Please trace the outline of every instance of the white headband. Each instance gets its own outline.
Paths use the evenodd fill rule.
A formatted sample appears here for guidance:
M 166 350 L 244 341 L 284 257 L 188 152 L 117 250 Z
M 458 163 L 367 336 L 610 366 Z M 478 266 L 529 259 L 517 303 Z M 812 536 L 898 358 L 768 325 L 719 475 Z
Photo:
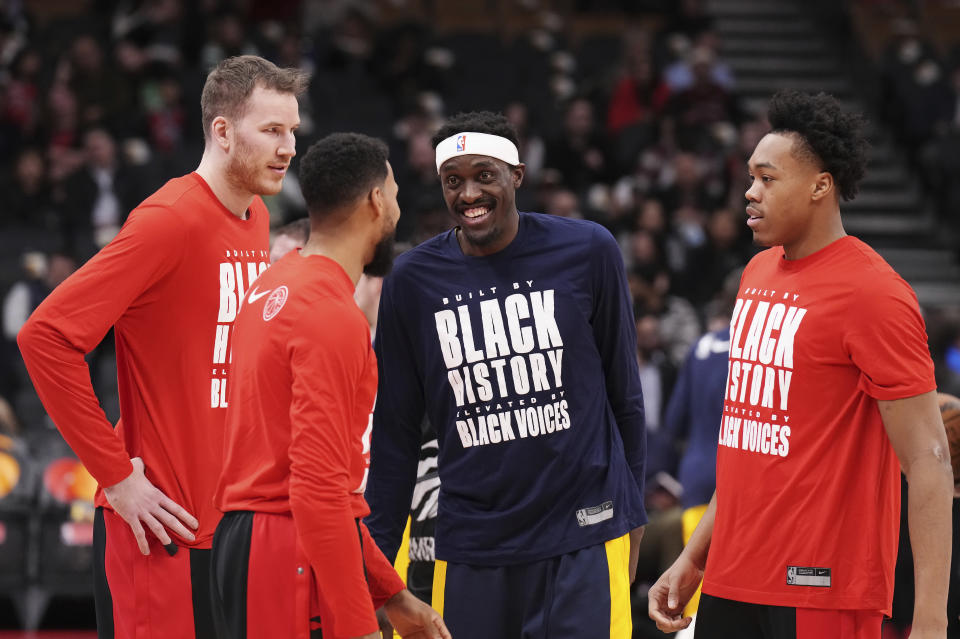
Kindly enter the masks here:
M 520 164 L 517 147 L 509 140 L 503 137 L 489 134 L 474 132 L 463 132 L 451 136 L 440 142 L 436 148 L 436 163 L 438 174 L 442 164 L 452 157 L 464 155 L 483 155 L 493 157 L 501 160 L 512 166 Z

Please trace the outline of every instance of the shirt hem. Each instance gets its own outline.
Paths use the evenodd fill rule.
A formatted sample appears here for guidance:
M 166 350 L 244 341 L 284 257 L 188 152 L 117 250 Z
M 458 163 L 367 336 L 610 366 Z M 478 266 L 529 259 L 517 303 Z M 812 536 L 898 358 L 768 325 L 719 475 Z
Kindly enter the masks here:
M 891 611 L 890 597 L 885 604 L 880 598 L 871 598 L 847 595 L 838 595 L 832 589 L 824 588 L 821 592 L 773 593 L 717 584 L 704 580 L 701 592 L 713 596 L 752 604 L 835 610 L 869 610 L 881 612 L 890 617 Z M 806 589 L 811 587 L 800 587 Z
M 486 566 L 508 566 L 539 561 L 574 552 L 619 538 L 627 534 L 636 527 L 643 526 L 646 522 L 633 525 L 629 522 L 621 522 L 618 526 L 605 529 L 590 537 L 580 539 L 563 544 L 559 544 L 546 550 L 538 551 L 525 551 L 515 550 L 491 552 L 479 550 L 471 551 L 453 551 L 444 548 L 438 544 L 436 552 L 437 559 L 453 563 Z

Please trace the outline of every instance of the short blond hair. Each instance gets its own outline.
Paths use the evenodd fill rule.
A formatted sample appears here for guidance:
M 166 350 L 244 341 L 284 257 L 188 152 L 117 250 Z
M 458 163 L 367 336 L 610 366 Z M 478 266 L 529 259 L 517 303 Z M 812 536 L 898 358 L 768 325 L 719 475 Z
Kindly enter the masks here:
M 307 89 L 308 75 L 298 68 L 281 68 L 261 57 L 252 55 L 243 55 L 224 59 L 208 74 L 201 97 L 202 122 L 205 139 L 209 139 L 212 122 L 218 115 L 233 119 L 241 118 L 246 108 L 248 98 L 257 86 L 282 93 L 288 93 L 298 97 Z

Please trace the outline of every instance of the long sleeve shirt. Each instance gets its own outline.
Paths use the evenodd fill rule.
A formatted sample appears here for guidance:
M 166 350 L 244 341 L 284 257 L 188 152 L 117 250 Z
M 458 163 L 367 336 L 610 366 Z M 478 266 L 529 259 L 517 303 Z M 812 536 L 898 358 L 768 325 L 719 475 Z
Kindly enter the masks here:
M 259 197 L 254 199 L 244 220 L 225 209 L 198 173 L 171 180 L 133 210 L 117 237 L 59 286 L 39 306 L 18 334 L 18 342 L 29 373 L 45 408 L 70 446 L 101 486 L 111 486 L 131 474 L 131 457 L 142 457 L 147 479 L 200 520 L 194 542 L 177 538 L 181 545 L 209 548 L 220 515 L 211 502 L 221 463 L 222 435 L 230 370 L 229 354 L 231 329 L 244 290 L 267 268 L 269 214 Z M 113 326 L 115 330 L 120 420 L 116 428 L 107 420 L 94 393 L 85 357 Z M 100 494 L 97 504 L 109 506 Z
M 373 510 L 367 525 L 389 558 L 396 553 L 407 516 L 417 468 L 421 420 L 425 411 L 438 434 L 440 485 L 435 554 L 441 560 L 500 566 L 552 557 L 615 538 L 646 522 L 643 504 L 645 433 L 633 314 L 622 261 L 615 239 L 598 224 L 521 212 L 517 237 L 501 252 L 480 258 L 463 255 L 453 230 L 402 254 L 384 284 L 375 343 L 380 373 L 367 498 Z
M 362 546 L 356 521 L 370 512 L 363 497 L 369 463 L 370 430 L 377 383 L 377 366 L 366 319 L 353 300 L 353 284 L 340 265 L 323 256 L 302 256 L 293 251 L 266 271 L 249 292 L 237 319 L 233 356 L 234 376 L 225 434 L 224 468 L 214 501 L 223 512 L 241 510 L 292 515 L 299 542 L 310 561 L 324 608 L 324 636 L 356 637 L 378 630 L 374 610 L 404 587 L 402 580 L 371 539 L 361 523 Z

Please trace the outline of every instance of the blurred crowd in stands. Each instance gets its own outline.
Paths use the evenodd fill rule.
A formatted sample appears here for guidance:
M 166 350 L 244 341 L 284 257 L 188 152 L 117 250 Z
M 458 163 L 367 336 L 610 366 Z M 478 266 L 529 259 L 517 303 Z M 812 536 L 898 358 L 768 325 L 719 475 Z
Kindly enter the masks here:
M 649 428 L 658 430 L 678 372 L 692 346 L 706 330 L 721 327 L 730 298 L 728 278 L 755 253 L 743 213 L 747 158 L 767 127 L 762 114 L 745 110 L 704 2 L 662 0 L 604 1 L 486 0 L 473 3 L 325 0 L 88 0 L 84 2 L 0 2 L 0 294 L 3 298 L 3 333 L 0 348 L 0 431 L 52 431 L 25 375 L 14 341 L 19 326 L 49 291 L 113 237 L 131 209 L 166 180 L 195 169 L 201 155 L 200 92 L 207 71 L 224 56 L 252 53 L 311 72 L 310 92 L 302 99 L 298 151 L 332 130 L 354 130 L 382 137 L 389 142 L 402 213 L 397 239 L 409 247 L 450 227 L 439 189 L 430 137 L 444 118 L 463 110 L 489 109 L 504 112 L 518 130 L 527 174 L 518 195 L 520 209 L 590 219 L 607 227 L 620 240 L 634 298 Z M 886 92 L 878 108 L 948 221 L 960 202 L 960 53 L 936 50 L 910 22 L 895 28 L 876 70 Z M 931 337 L 943 391 L 960 393 L 960 324 L 945 322 Z M 267 200 L 274 228 L 306 215 L 294 164 L 281 193 Z M 93 379 L 108 415 L 117 419 L 115 375 L 109 342 L 91 356 Z M 651 504 L 666 507 L 677 500 L 677 488 L 665 481 Z M 651 566 L 651 582 L 663 566 Z

